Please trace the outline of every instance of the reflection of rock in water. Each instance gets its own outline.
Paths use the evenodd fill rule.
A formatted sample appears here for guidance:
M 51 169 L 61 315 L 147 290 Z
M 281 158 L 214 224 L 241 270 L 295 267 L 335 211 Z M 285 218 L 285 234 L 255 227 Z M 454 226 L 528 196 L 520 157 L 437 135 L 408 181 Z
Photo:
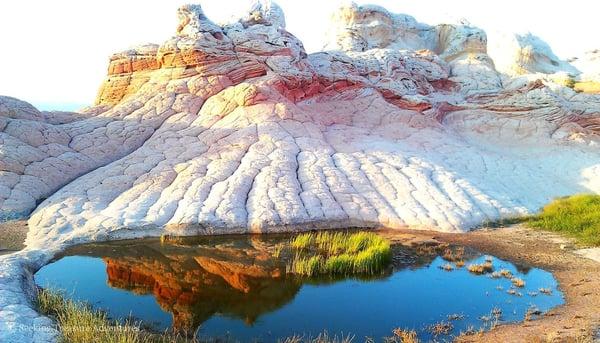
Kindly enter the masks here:
M 299 281 L 285 276 L 285 264 L 272 258 L 268 250 L 261 247 L 257 248 L 248 239 L 243 247 L 222 245 L 195 247 L 161 246 L 157 243 L 141 245 L 131 245 L 121 248 L 110 247 L 97 249 L 92 254 L 102 256 L 107 266 L 108 284 L 113 287 L 129 290 L 139 294 L 152 294 L 163 309 L 173 314 L 173 325 L 176 330 L 192 331 L 214 314 L 218 313 L 242 319 L 251 324 L 262 314 L 275 310 L 293 299 L 300 287 Z
M 250 236 L 227 237 L 168 238 L 167 244 L 161 244 L 158 239 L 82 245 L 71 248 L 66 254 L 102 257 L 107 266 L 108 284 L 112 287 L 129 290 L 137 294 L 152 294 L 163 309 L 173 314 L 173 329 L 192 332 L 200 325 L 216 313 L 242 319 L 250 325 L 262 314 L 278 309 L 293 299 L 303 283 L 318 284 L 333 283 L 346 278 L 339 276 L 325 276 L 309 279 L 299 279 L 286 275 L 286 257 L 273 258 L 276 245 L 289 240 L 289 235 L 275 238 Z M 380 276 L 363 276 L 358 278 L 373 279 L 389 276 L 392 272 L 407 268 L 414 269 L 428 265 L 438 256 L 443 254 L 448 245 L 408 247 L 397 245 L 393 247 L 394 260 L 390 269 Z M 472 258 L 475 254 L 467 250 L 464 257 Z

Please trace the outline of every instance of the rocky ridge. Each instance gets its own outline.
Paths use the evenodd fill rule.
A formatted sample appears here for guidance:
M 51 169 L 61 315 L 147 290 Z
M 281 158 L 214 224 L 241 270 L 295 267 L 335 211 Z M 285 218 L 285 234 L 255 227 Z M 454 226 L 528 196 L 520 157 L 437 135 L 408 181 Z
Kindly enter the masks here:
M 573 81 L 594 81 L 597 64 L 560 61 L 545 44 L 533 36 L 511 37 L 511 49 L 488 50 L 486 33 L 466 24 L 430 26 L 375 6 L 344 5 L 334 16 L 325 51 L 307 55 L 301 42 L 285 29 L 283 10 L 268 1 L 257 1 L 236 21 L 218 26 L 206 17 L 199 5 L 188 5 L 178 9 L 179 24 L 173 37 L 161 45 L 145 44 L 111 56 L 107 76 L 99 91 L 96 105 L 76 113 L 42 112 L 14 98 L 0 97 L 0 219 L 24 217 L 32 212 L 26 251 L 0 258 L 0 300 L 0 339 L 33 340 L 35 329 L 11 330 L 7 328 L 46 321 L 32 310 L 22 287 L 31 285 L 27 276 L 65 246 L 89 241 L 171 234 L 241 233 L 355 226 L 430 228 L 447 231 L 463 231 L 500 218 L 533 212 L 552 198 L 578 192 L 600 192 L 600 153 L 598 149 L 600 126 L 600 94 L 574 91 Z M 51 330 L 38 341 L 55 339 Z

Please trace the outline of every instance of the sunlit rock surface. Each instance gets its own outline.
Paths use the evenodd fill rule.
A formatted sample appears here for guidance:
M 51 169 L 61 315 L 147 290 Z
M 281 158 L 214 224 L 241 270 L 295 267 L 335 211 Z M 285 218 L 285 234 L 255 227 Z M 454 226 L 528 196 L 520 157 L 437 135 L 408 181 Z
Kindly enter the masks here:
M 99 92 L 96 105 L 77 114 L 44 115 L 29 105 L 10 98 L 2 99 L 0 206 L 3 217 L 24 216 L 37 207 L 30 220 L 29 246 L 43 245 L 50 241 L 74 243 L 91 239 L 108 239 L 126 227 L 134 235 L 154 235 L 162 231 L 184 234 L 282 231 L 315 227 L 374 226 L 425 228 L 460 232 L 489 221 L 534 211 L 553 197 L 578 192 L 600 191 L 598 141 L 600 96 L 576 92 L 547 75 L 578 70 L 567 62 L 558 60 L 548 45 L 532 35 L 513 37 L 500 74 L 487 52 L 487 37 L 484 31 L 465 24 L 430 26 L 376 6 L 346 5 L 334 14 L 325 52 L 306 55 L 301 42 L 285 29 L 284 14 L 278 6 L 265 1 L 254 3 L 237 21 L 220 26 L 207 19 L 198 4 L 180 7 L 176 35 L 160 45 L 145 44 L 111 56 L 108 75 Z
M 334 14 L 325 52 L 306 55 L 301 42 L 285 29 L 285 18 L 279 6 L 264 1 L 254 3 L 237 21 L 220 26 L 207 19 L 198 4 L 179 8 L 177 34 L 161 45 L 145 44 L 111 56 L 107 77 L 98 94 L 97 105 L 76 114 L 45 114 L 16 99 L 2 97 L 0 204 L 3 218 L 24 216 L 38 206 L 30 220 L 29 245 L 45 244 L 49 240 L 72 242 L 108 238 L 122 228 L 159 229 L 187 234 L 279 231 L 294 228 L 357 226 L 407 227 L 462 231 L 488 221 L 533 211 L 553 197 L 583 191 L 598 191 L 599 154 L 597 149 L 600 105 L 598 96 L 573 91 L 550 76 L 562 72 L 578 75 L 577 68 L 557 58 L 546 43 L 533 35 L 512 36 L 508 50 L 494 62 L 488 54 L 486 33 L 467 24 L 430 26 L 376 6 L 346 5 Z
M 490 47 L 490 53 L 494 59 L 497 70 L 512 76 L 540 73 L 543 74 L 552 74 L 562 72 L 574 75 L 578 74 L 578 70 L 566 61 L 559 59 L 554 53 L 548 44 L 538 37 L 530 33 L 520 34 L 511 34 L 505 33 L 498 36 L 494 43 Z
M 161 44 L 145 44 L 113 55 L 95 105 L 77 113 L 41 112 L 26 103 L 6 96 L 0 99 L 0 220 L 31 215 L 27 251 L 0 258 L 0 341 L 52 341 L 57 331 L 36 329 L 36 324 L 48 324 L 29 305 L 25 290 L 31 286 L 30 274 L 66 245 L 88 241 L 160 235 L 164 233 L 191 234 L 262 232 L 355 226 L 411 227 L 460 232 L 500 218 L 533 212 L 554 197 L 577 192 L 600 192 L 600 95 L 576 87 L 598 68 L 597 59 L 585 57 L 585 67 L 559 60 L 547 45 L 533 36 L 517 36 L 497 54 L 489 54 L 486 33 L 467 24 L 428 26 L 407 15 L 393 14 L 379 7 L 347 5 L 334 14 L 325 51 L 307 55 L 301 42 L 285 29 L 285 19 L 280 7 L 265 0 L 252 4 L 237 20 L 221 26 L 209 21 L 198 4 L 178 9 L 179 23 L 172 38 Z

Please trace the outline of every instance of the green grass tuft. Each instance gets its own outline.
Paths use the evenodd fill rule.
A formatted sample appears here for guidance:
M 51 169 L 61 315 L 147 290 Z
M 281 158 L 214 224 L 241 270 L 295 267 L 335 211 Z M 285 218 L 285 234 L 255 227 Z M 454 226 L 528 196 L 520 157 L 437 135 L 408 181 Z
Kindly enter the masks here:
M 318 275 L 323 264 L 323 258 L 317 254 L 316 256 L 304 257 L 299 256 L 294 259 L 292 263 L 292 269 L 295 274 L 306 276 L 314 276 Z
M 290 243 L 293 248 L 299 250 L 307 249 L 308 247 L 312 245 L 315 238 L 313 234 L 309 233 L 303 233 L 305 234 L 300 234 L 295 237 Z
M 306 276 L 314 276 L 322 274 L 337 275 L 364 274 L 372 274 L 381 273 L 391 261 L 391 250 L 389 242 L 376 234 L 369 232 L 348 233 L 344 232 L 319 232 L 301 234 L 295 237 L 290 243 L 291 248 L 295 250 L 295 256 L 288 265 L 288 271 L 295 274 Z
M 65 343 L 87 343 L 91 342 L 108 343 L 201 343 L 196 338 L 189 338 L 176 334 L 155 334 L 142 330 L 138 323 L 127 320 L 122 324 L 108 318 L 105 312 L 94 309 L 87 303 L 66 299 L 62 293 L 58 291 L 45 289 L 39 289 L 37 293 L 36 304 L 38 311 L 54 319 L 57 323 L 61 336 L 59 341 Z
M 579 242 L 585 245 L 594 246 L 600 246 L 600 195 L 581 194 L 568 197 L 559 198 L 544 207 L 540 214 L 530 217 L 526 223 L 531 227 L 561 233 L 574 238 Z

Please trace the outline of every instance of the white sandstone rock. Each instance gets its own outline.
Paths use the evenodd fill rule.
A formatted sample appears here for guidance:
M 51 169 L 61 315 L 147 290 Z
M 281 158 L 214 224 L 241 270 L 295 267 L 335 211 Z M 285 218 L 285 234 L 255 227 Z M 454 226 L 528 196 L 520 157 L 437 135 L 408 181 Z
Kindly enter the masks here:
M 14 98 L 0 97 L 0 220 L 31 214 L 26 251 L 0 258 L 0 341 L 54 341 L 57 331 L 37 332 L 33 324 L 49 325 L 49 320 L 34 312 L 27 295 L 32 285 L 31 274 L 65 246 L 92 241 L 157 236 L 164 233 L 193 234 L 264 232 L 359 226 L 464 231 L 488 221 L 534 212 L 554 197 L 580 192 L 600 192 L 600 96 L 565 88 L 557 78 L 574 76 L 573 67 L 557 58 L 546 44 L 532 36 L 515 36 L 500 54 L 488 55 L 486 33 L 467 24 L 430 26 L 375 6 L 346 5 L 334 17 L 326 51 L 307 55 L 300 41 L 286 30 L 282 9 L 268 1 L 258 1 L 231 23 L 220 26 L 206 18 L 199 5 L 184 5 L 178 12 L 180 22 L 174 37 L 159 45 L 145 44 L 111 56 L 108 75 L 98 94 L 96 105 L 75 113 L 42 112 Z M 593 56 L 585 61 L 584 75 L 593 75 L 597 63 Z M 17 324 L 31 328 L 18 332 Z
M 510 76 L 517 76 L 527 74 L 551 74 L 563 72 L 575 76 L 579 73 L 576 68 L 556 56 L 549 45 L 538 37 L 530 33 L 519 34 L 511 33 L 500 33 L 494 36 L 493 43 L 488 48 L 489 53 L 493 59 L 497 70 Z

